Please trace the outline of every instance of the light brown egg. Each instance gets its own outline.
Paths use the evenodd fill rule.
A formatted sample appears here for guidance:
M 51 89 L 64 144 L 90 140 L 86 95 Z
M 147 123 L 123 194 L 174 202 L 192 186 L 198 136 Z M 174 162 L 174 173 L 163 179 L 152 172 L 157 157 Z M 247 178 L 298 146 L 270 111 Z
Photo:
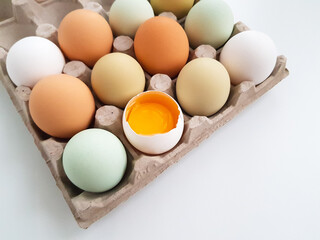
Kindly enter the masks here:
M 33 120 L 38 127 L 46 133 L 52 136 L 60 138 L 69 138 L 81 131 L 89 127 L 95 112 L 95 105 L 93 96 L 89 88 L 80 80 L 74 77 L 64 74 L 59 74 L 46 77 L 39 81 L 32 90 L 29 103 L 30 113 Z

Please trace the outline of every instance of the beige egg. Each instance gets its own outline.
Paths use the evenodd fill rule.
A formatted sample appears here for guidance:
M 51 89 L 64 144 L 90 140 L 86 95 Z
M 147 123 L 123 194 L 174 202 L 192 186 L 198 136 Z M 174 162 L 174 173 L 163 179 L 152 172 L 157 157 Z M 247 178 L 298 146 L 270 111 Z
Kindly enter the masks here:
M 130 56 L 126 54 L 120 53 L 112 53 L 106 55 L 97 61 L 92 71 L 91 80 L 93 89 L 99 99 L 105 104 L 110 105 L 114 105 L 120 108 L 124 108 L 130 99 L 136 95 L 144 91 L 145 85 L 145 77 L 144 72 L 142 68 L 136 60 Z
M 200 116 L 211 116 L 220 110 L 226 102 L 229 96 L 231 83 L 228 72 L 222 64 L 216 60 L 209 58 L 198 58 L 188 63 L 181 71 L 177 79 L 176 90 L 178 101 L 183 109 L 189 114 L 193 116 L 197 115 Z

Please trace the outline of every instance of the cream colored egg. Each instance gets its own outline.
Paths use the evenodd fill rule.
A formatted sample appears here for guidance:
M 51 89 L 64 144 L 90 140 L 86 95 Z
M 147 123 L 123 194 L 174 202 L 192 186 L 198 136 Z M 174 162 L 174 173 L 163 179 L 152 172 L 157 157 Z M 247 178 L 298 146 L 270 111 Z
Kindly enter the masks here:
M 181 71 L 177 79 L 176 90 L 178 101 L 183 109 L 189 114 L 193 116 L 197 115 L 202 116 L 210 116 L 216 113 L 223 107 L 227 100 L 230 92 L 230 79 L 227 71 L 221 63 L 216 60 L 209 58 L 198 58 L 188 63 Z
M 166 152 L 173 148 L 179 141 L 182 135 L 184 127 L 184 120 L 182 112 L 176 101 L 168 95 L 162 92 L 154 91 L 149 91 L 140 94 L 130 100 L 124 111 L 123 118 L 123 126 L 124 132 L 129 142 L 136 148 L 144 153 L 154 155 Z
M 152 8 L 150 4 L 147 0 L 116 0 L 113 4 L 110 10 L 109 18 L 110 24 L 114 34 L 118 36 L 121 35 L 129 36 L 133 38 L 137 30 L 142 23 L 151 18 L 155 16 Z

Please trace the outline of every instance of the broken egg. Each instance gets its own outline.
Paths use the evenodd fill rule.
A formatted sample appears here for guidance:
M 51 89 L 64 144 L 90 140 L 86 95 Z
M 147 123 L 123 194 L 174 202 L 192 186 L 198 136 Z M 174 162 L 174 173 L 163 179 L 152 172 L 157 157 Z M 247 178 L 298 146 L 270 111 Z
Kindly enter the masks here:
M 166 152 L 173 148 L 179 141 L 182 135 L 184 127 L 184 121 L 182 112 L 177 102 L 171 97 L 163 92 L 155 91 L 148 91 L 140 94 L 131 99 L 124 110 L 123 119 L 123 126 L 124 132 L 129 142 L 136 148 L 142 152 L 154 155 Z

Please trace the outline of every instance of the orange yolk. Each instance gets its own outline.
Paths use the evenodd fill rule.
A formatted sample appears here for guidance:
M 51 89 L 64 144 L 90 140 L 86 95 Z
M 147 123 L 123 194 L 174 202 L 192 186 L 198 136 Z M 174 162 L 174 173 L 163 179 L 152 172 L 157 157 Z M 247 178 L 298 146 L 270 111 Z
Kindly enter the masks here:
M 176 102 L 167 95 L 163 93 L 154 91 L 149 91 L 151 92 L 146 92 L 133 99 L 129 104 L 126 111 L 126 119 L 133 131 L 138 134 L 143 135 L 148 135 L 161 134 L 166 133 L 175 128 L 177 124 L 179 115 L 180 113 Z

